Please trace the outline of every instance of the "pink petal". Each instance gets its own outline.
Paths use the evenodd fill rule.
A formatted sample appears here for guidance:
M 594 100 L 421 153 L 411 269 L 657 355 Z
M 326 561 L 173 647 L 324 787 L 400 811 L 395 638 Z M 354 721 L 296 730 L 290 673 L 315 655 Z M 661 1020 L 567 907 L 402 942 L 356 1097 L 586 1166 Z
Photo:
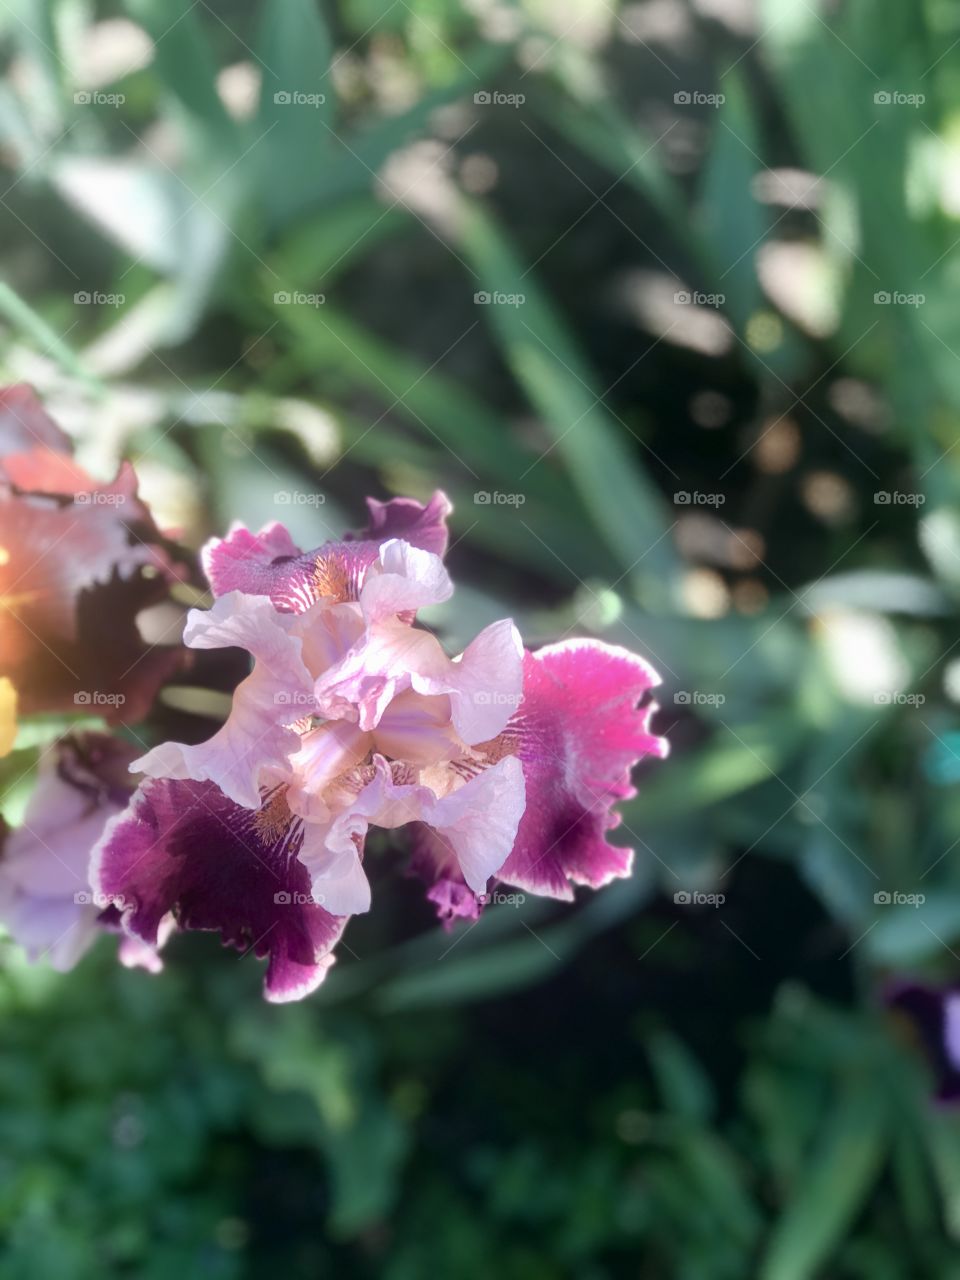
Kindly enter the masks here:
M 312 709 L 312 682 L 301 656 L 302 644 L 295 615 L 277 613 L 267 599 L 234 592 L 218 599 L 209 611 L 192 610 L 185 634 L 185 642 L 195 648 L 211 649 L 236 646 L 248 650 L 255 659 L 253 672 L 235 690 L 230 714 L 221 729 L 205 742 L 194 746 L 176 742 L 161 743 L 132 765 L 150 777 L 214 782 L 233 802 L 253 810 L 260 807 L 260 786 L 267 772 L 289 770 L 290 757 L 300 748 L 300 734 L 287 726 Z
M 428 696 L 409 689 L 390 700 L 372 733 L 372 744 L 375 750 L 390 758 L 413 764 L 424 765 L 449 760 L 462 753 L 462 745 L 452 725 L 450 698 L 444 695 Z
M 126 968 L 140 968 L 154 975 L 161 973 L 164 966 L 160 952 L 170 936 L 175 930 L 176 924 L 172 914 L 168 914 L 162 921 L 158 929 L 157 941 L 155 945 L 150 944 L 137 937 L 130 935 L 123 935 L 118 946 L 117 959 Z
M 280 564 L 299 558 L 302 554 L 281 522 L 271 522 L 255 535 L 238 523 L 232 525 L 225 539 L 210 539 L 201 550 L 202 565 L 214 595 L 220 597 L 234 590 L 256 595 L 270 595 L 275 587 Z
M 428 823 L 444 836 L 456 855 L 462 875 L 470 889 L 479 894 L 485 891 L 488 879 L 499 872 L 512 848 L 525 807 L 525 783 L 521 761 L 514 756 L 507 756 L 478 774 L 461 787 L 437 801 L 427 818 Z
M 310 865 L 313 892 L 327 898 L 324 880 L 330 874 L 342 875 L 351 858 L 359 862 L 358 850 L 370 825 L 391 829 L 413 822 L 424 822 L 440 833 L 450 845 L 466 884 L 476 893 L 484 891 L 488 878 L 499 870 L 513 844 L 524 805 L 524 784 L 522 768 L 516 757 L 506 757 L 447 794 L 439 797 L 430 787 L 418 783 L 395 783 L 390 764 L 381 756 L 375 756 L 375 775 L 332 825 L 325 839 L 326 855 L 317 850 Z
M 422 694 L 447 694 L 450 698 L 453 724 L 464 744 L 473 745 L 493 739 L 504 729 L 520 702 L 523 680 L 523 648 L 519 633 L 511 620 L 505 619 L 488 626 L 472 641 L 457 661 L 435 661 L 412 667 L 410 682 L 413 688 Z
M 295 814 L 312 822 L 324 821 L 331 816 L 322 794 L 343 774 L 355 767 L 368 755 L 372 744 L 370 735 L 364 732 L 351 722 L 338 719 L 309 730 L 302 735 L 298 749 L 290 758 L 288 773 L 291 779 L 287 791 L 287 803 Z M 283 775 L 278 775 L 276 781 L 284 780 Z
M 375 730 L 394 699 L 410 688 L 423 696 L 448 696 L 452 724 L 463 743 L 472 745 L 490 740 L 503 730 L 520 701 L 522 684 L 522 644 L 514 624 L 508 619 L 489 625 L 456 660 L 449 658 L 433 634 L 408 626 L 394 618 L 371 626 L 351 648 L 347 654 L 318 677 L 314 689 L 318 707 L 327 718 L 355 718 L 363 730 Z
M 396 695 L 409 687 L 411 668 L 444 670 L 450 663 L 439 643 L 431 633 L 413 628 L 394 618 L 377 624 L 363 632 L 345 655 L 319 674 L 314 685 L 314 693 L 320 713 L 331 719 L 353 719 L 366 731 L 375 728 L 388 705 Z
M 440 557 L 399 540 L 391 540 L 381 545 L 378 558 L 367 571 L 358 597 L 364 618 L 368 625 L 394 615 L 415 612 L 420 608 L 448 600 L 453 593 L 453 585 Z
M 333 832 L 329 827 L 311 823 L 304 824 L 304 839 L 299 858 L 310 876 L 311 892 L 314 900 L 334 916 L 344 916 L 368 912 L 371 905 L 371 889 L 362 865 L 360 854 L 366 827 L 359 819 L 341 822 Z
M 524 658 L 523 704 L 506 733 L 522 761 L 526 782 L 527 805 L 512 853 L 500 873 L 501 880 L 532 892 L 565 899 L 572 898 L 571 882 L 597 887 L 630 873 L 634 851 L 607 843 L 605 833 L 621 820 L 611 805 L 636 794 L 630 780 L 632 766 L 645 756 L 665 757 L 669 744 L 648 729 L 655 703 L 638 709 L 637 703 L 660 679 L 649 665 L 630 651 L 597 641 L 571 641 L 546 647 Z

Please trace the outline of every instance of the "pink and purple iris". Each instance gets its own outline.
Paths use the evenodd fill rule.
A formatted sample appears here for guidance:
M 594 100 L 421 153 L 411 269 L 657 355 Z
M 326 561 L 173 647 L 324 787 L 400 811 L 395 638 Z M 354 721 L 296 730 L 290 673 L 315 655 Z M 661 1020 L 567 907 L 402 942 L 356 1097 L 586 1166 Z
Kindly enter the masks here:
M 426 506 L 412 500 L 369 501 L 370 523 L 359 535 L 303 553 L 279 523 L 254 534 L 239 526 L 204 548 L 203 563 L 214 597 L 211 609 L 191 612 L 183 639 L 191 649 L 242 648 L 252 659 L 250 673 L 236 688 L 226 723 L 204 743 L 163 742 L 130 764 L 143 780 L 122 809 L 111 799 L 99 808 L 101 831 L 89 857 L 89 890 L 150 964 L 172 928 L 219 931 L 224 943 L 267 959 L 265 993 L 274 1002 L 301 998 L 321 983 L 349 918 L 372 905 L 364 851 L 368 829 L 408 827 L 412 871 L 428 883 L 428 896 L 444 920 L 476 916 L 492 882 L 569 900 L 576 884 L 598 887 L 630 873 L 632 851 L 606 839 L 619 820 L 612 804 L 632 796 L 631 769 L 644 756 L 665 757 L 668 744 L 648 727 L 655 706 L 646 696 L 659 679 L 641 657 L 601 642 L 577 640 L 526 653 L 512 620 L 489 625 L 458 655 L 450 657 L 432 632 L 416 624 L 418 609 L 448 600 L 454 590 L 444 564 L 450 503 L 438 492 Z

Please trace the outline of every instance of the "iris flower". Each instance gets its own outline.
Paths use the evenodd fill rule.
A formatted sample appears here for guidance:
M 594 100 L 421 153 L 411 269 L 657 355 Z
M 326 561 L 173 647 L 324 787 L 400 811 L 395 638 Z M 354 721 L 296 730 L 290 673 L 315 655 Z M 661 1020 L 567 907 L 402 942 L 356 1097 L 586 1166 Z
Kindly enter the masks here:
M 492 881 L 567 900 L 578 883 L 596 888 L 630 873 L 633 852 L 606 839 L 619 820 L 611 805 L 634 795 L 631 767 L 644 756 L 664 757 L 668 745 L 649 728 L 655 705 L 645 698 L 658 679 L 646 661 L 622 648 L 583 639 L 528 652 L 509 618 L 486 627 L 460 654 L 449 656 L 433 633 L 416 624 L 418 609 L 450 599 L 453 587 L 444 564 L 450 503 L 439 491 L 425 506 L 408 499 L 369 503 L 369 523 L 360 534 L 303 552 L 277 522 L 254 534 L 240 525 L 205 548 L 203 562 L 215 600 L 210 610 L 191 612 L 184 643 L 198 649 L 240 648 L 251 656 L 251 672 L 236 689 L 227 721 L 207 742 L 160 744 L 130 766 L 146 776 L 126 809 L 111 819 L 91 858 L 93 892 L 119 904 L 126 933 L 152 950 L 162 944 L 165 925 L 219 931 L 225 943 L 268 959 L 264 993 L 274 1002 L 300 998 L 322 982 L 349 917 L 370 908 L 371 892 L 363 857 L 369 828 L 410 827 L 413 869 L 428 882 L 428 896 L 445 919 L 476 915 Z

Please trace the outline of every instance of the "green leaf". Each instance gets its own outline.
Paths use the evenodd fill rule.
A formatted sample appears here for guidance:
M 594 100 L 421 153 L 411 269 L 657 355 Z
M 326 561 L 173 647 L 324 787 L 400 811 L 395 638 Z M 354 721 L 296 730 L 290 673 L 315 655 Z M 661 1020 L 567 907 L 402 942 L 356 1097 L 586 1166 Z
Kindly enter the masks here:
M 925 886 L 920 888 L 876 883 L 876 890 L 890 895 L 892 891 L 918 894 L 926 899 L 918 904 L 889 902 L 880 904 L 876 909 L 876 923 L 864 940 L 873 958 L 880 964 L 898 966 L 917 964 L 940 954 L 960 937 L 960 892 L 945 890 L 924 890 Z
M 329 29 L 314 0 L 286 0 L 281 4 L 266 2 L 263 7 L 262 24 L 257 45 L 262 81 L 257 127 L 261 136 L 256 145 L 261 191 L 273 224 L 283 224 L 302 210 L 322 191 L 332 137 L 331 128 L 334 112 L 334 83 L 329 73 L 334 51 Z
M 0 281 L 0 311 L 14 327 L 19 330 L 44 353 L 54 359 L 69 373 L 92 385 L 97 385 L 96 379 L 63 339 L 5 282 Z
M 646 780 L 640 796 L 623 807 L 625 821 L 629 826 L 689 813 L 691 796 L 696 796 L 698 807 L 705 807 L 775 777 L 800 744 L 805 729 L 792 718 L 785 716 L 740 728 L 732 743 L 728 737 L 719 738 L 696 753 L 670 761 L 669 766 L 658 770 Z
M 397 430 L 390 417 L 401 418 L 433 448 L 432 468 L 424 483 L 430 488 L 451 471 L 470 500 L 468 526 L 484 524 L 489 540 L 503 546 L 526 544 L 526 558 L 554 577 L 584 576 L 603 551 L 589 530 L 569 517 L 577 496 L 568 478 L 540 467 L 522 482 L 524 504 L 518 508 L 473 501 L 475 494 L 496 489 L 511 492 L 535 459 L 505 430 L 502 419 L 456 381 L 394 349 L 330 304 L 316 306 L 274 304 L 274 314 L 284 327 L 300 368 L 319 380 L 327 394 L 334 378 L 373 393 L 385 404 L 385 411 L 361 429 L 367 452 L 389 462 Z
M 659 1093 L 669 1111 L 684 1118 L 702 1123 L 708 1122 L 714 1110 L 715 1102 L 711 1081 L 693 1054 L 681 1040 L 670 1032 L 660 1030 L 647 1038 L 646 1045 L 652 1070 L 657 1080 Z
M 216 88 L 217 65 L 200 16 L 207 8 L 187 0 L 127 0 L 130 11 L 143 24 L 155 41 L 155 68 L 164 86 L 191 119 L 193 137 L 201 133 L 208 139 L 215 137 L 231 151 L 231 160 L 238 150 L 238 130 L 223 106 Z
M 429 92 L 404 111 L 384 118 L 347 136 L 340 129 L 335 136 L 331 131 L 329 160 L 324 171 L 321 198 L 328 203 L 368 192 L 388 158 L 424 134 L 434 113 L 440 108 L 474 92 L 482 77 L 493 76 L 509 57 L 509 46 L 505 45 L 478 45 L 464 51 L 462 61 L 469 70 L 444 85 Z
M 666 504 L 625 441 L 633 434 L 604 407 L 604 397 L 568 329 L 529 271 L 525 272 L 511 244 L 491 217 L 474 202 L 463 202 L 459 238 L 482 290 L 523 297 L 522 305 L 489 305 L 483 310 L 511 368 L 550 431 L 554 445 L 597 528 L 644 603 L 666 606 L 682 567 L 671 540 Z M 527 478 L 519 474 L 515 482 L 521 487 Z
M 701 211 L 704 233 L 717 266 L 714 278 L 718 289 L 726 298 L 725 306 L 739 331 L 743 332 L 750 317 L 761 305 L 763 301 L 755 265 L 756 255 L 764 237 L 769 219 L 766 210 L 753 193 L 753 179 L 763 166 L 758 154 L 762 145 L 745 83 L 735 71 L 724 77 L 723 88 L 726 100 L 717 110 L 701 193 Z
M 842 1091 L 826 1121 L 795 1195 L 774 1226 L 758 1274 L 760 1280 L 811 1280 L 824 1274 L 824 1268 L 867 1199 L 879 1175 L 886 1145 L 882 1100 L 869 1088 L 868 1081 L 857 1081 Z

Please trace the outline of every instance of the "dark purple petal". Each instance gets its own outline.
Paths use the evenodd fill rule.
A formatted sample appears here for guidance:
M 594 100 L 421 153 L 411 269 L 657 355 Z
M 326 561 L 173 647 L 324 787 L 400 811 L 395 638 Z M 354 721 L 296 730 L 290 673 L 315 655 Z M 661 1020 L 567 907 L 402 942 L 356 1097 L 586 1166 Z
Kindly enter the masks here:
M 449 534 L 445 523 L 453 507 L 443 491 L 437 490 L 426 506 L 411 498 L 397 498 L 384 502 L 371 498 L 366 499 L 370 517 L 368 525 L 358 533 L 347 535 L 347 540 L 370 540 L 379 543 L 397 537 L 414 546 L 441 556 L 446 554 Z
M 503 746 L 521 757 L 526 785 L 526 806 L 513 850 L 499 874 L 500 880 L 537 894 L 572 899 L 571 882 L 596 888 L 631 872 L 633 850 L 608 843 L 606 833 L 621 821 L 611 805 L 636 794 L 631 782 L 631 768 L 644 756 L 666 756 L 668 744 L 648 729 L 654 706 L 638 707 L 638 703 L 659 680 L 647 663 L 627 650 L 595 641 L 572 641 L 547 647 L 524 657 L 523 702 L 503 735 Z
M 95 891 L 123 901 L 123 924 L 128 933 L 155 947 L 164 917 L 172 912 L 180 929 L 219 931 L 224 944 L 268 959 L 264 992 L 271 1001 L 297 1000 L 317 987 L 334 958 L 329 954 L 345 928 L 346 918 L 334 916 L 312 900 L 309 873 L 297 857 L 302 841 L 302 824 L 291 818 L 284 802 L 269 802 L 257 813 L 230 802 L 213 783 L 162 779 L 144 782 L 127 810 L 112 823 L 95 853 L 91 874 Z

